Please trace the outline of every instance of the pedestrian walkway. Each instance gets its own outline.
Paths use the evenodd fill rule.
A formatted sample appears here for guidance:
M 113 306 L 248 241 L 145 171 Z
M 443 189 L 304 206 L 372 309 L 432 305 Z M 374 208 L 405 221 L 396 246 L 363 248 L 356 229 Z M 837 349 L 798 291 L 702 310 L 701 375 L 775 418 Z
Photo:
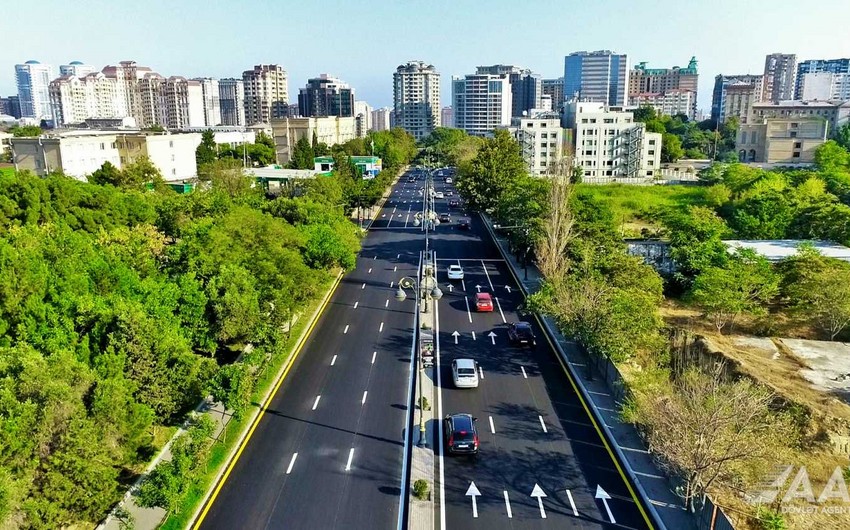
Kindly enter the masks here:
M 684 509 L 679 498 L 673 491 L 671 482 L 657 466 L 634 426 L 620 421 L 618 403 L 604 379 L 598 377 L 588 378 L 587 358 L 574 341 L 566 338 L 559 331 L 553 319 L 546 317 L 540 318 L 559 345 L 567 361 L 574 369 L 577 384 L 585 389 L 585 398 L 604 423 L 603 427 L 617 445 L 615 450 L 621 458 L 626 472 L 637 486 L 638 494 L 649 501 L 650 509 L 668 530 L 688 530 L 697 528 L 696 517 Z M 483 216 L 486 226 L 497 242 L 497 246 L 527 294 L 536 293 L 542 282 L 542 275 L 533 264 L 524 267 L 517 258 L 508 251 L 508 239 L 492 230 L 490 220 Z

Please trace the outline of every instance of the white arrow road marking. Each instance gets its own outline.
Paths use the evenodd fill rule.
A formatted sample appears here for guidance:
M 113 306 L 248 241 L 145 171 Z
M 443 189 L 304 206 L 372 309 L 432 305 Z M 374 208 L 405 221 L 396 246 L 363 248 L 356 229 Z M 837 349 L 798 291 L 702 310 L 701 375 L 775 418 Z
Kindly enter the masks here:
M 361 405 L 365 404 L 366 399 L 368 391 L 364 391 L 361 402 Z
M 505 288 L 510 295 L 511 292 L 511 287 L 508 285 L 506 285 Z
M 548 431 L 542 416 L 539 415 L 539 420 L 544 433 L 548 433 Z
M 494 288 L 488 272 L 487 269 L 485 262 L 482 259 L 481 263 L 490 286 L 491 291 L 494 291 Z
M 611 523 L 616 525 L 616 521 L 607 502 L 611 497 L 600 485 L 597 485 L 597 489 L 595 495 L 595 499 L 601 499 L 603 503 Z
M 476 337 L 476 333 L 473 331 L 471 331 L 473 340 L 477 340 Z
M 542 500 L 542 498 L 547 497 L 545 493 L 539 485 L 535 483 L 533 490 L 530 495 L 532 497 L 536 497 L 538 501 L 540 512 L 541 518 L 545 519 L 546 515 Z
M 492 345 L 495 345 L 495 339 L 496 335 L 492 330 L 488 335 L 491 339 Z
M 482 495 L 473 482 L 471 482 L 469 487 L 465 495 L 472 497 L 472 507 L 473 517 L 476 518 L 478 517 L 477 502 L 477 496 Z
M 361 287 L 361 290 L 365 289 L 366 285 L 366 283 L 364 282 Z
M 475 287 L 480 294 L 481 288 L 481 286 L 477 284 L 476 283 Z
M 353 309 L 356 309 L 358 307 L 359 301 L 355 302 L 355 303 L 353 307 Z
M 448 289 L 451 294 L 453 291 L 453 286 L 452 284 L 448 284 Z
M 346 325 L 344 329 L 344 334 L 348 334 L 347 333 L 349 329 L 349 325 Z
M 454 344 L 457 344 L 459 335 L 460 335 L 458 331 L 455 331 L 451 334 L 454 338 Z
M 373 353 L 372 361 L 371 359 L 371 364 L 375 364 L 374 363 L 376 359 L 377 352 L 375 350 Z
M 493 434 L 495 434 L 495 430 L 494 421 L 492 416 L 488 416 L 492 435 Z
M 495 297 L 495 300 L 500 314 L 504 324 L 505 322 L 506 324 L 506 320 L 499 301 L 498 297 Z
M 317 407 L 320 400 L 321 395 L 317 395 L 317 396 L 313 405 L 312 410 L 316 410 Z
M 383 321 L 382 323 L 381 321 L 379 328 L 379 333 L 382 332 L 384 325 Z
M 575 517 L 576 516 L 577 517 L 579 515 L 577 510 L 570 490 L 566 488 L 566 491 L 570 505 L 573 511 Z
M 385 218 L 386 216 L 386 214 L 382 214 L 382 218 Z
M 527 374 L 524 368 L 524 366 L 521 366 L 521 370 L 524 378 L 528 378 Z
M 334 355 L 331 361 L 330 365 L 333 366 L 335 364 L 337 357 L 337 355 Z
M 286 475 L 290 474 L 293 468 L 295 462 L 298 455 L 298 453 L 297 452 L 292 454 L 291 460 L 286 471 Z
M 512 512 L 508 494 L 507 490 L 503 491 L 504 495 L 505 503 L 506 507 L 507 515 L 508 518 L 512 518 Z
M 345 469 L 345 471 L 349 471 L 351 467 L 352 460 L 353 458 L 354 448 L 351 448 L 349 454 Z
M 472 323 L 472 319 L 471 314 L 468 297 L 464 297 L 466 304 L 467 311 L 469 322 Z

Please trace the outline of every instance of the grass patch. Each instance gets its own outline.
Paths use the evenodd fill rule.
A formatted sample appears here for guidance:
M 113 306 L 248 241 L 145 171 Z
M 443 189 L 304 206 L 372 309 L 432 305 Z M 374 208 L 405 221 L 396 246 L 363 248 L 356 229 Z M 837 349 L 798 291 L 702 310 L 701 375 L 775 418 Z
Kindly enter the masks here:
M 15 170 L 14 166 L 9 166 L 7 167 L 0 167 L 0 176 L 14 176 L 15 172 Z
M 251 421 L 254 410 L 259 407 L 254 406 L 239 418 L 235 418 L 227 424 L 225 436 L 219 435 L 219 439 L 211 448 L 205 467 L 205 472 L 192 484 L 183 501 L 178 513 L 170 514 L 160 528 L 166 530 L 178 530 L 188 527 L 194 513 L 200 504 L 206 492 L 213 486 L 213 482 L 219 470 L 226 464 L 228 455 L 239 441 L 239 435 Z M 277 374 L 281 368 L 290 358 L 301 334 L 310 322 L 309 318 L 321 303 L 323 299 L 319 299 L 303 311 L 304 318 L 300 318 L 293 326 L 290 336 L 284 346 L 285 355 L 275 356 L 258 377 L 256 389 L 252 395 L 252 403 L 259 403 L 276 379 Z M 321 285 L 321 292 L 326 292 L 336 277 L 335 275 Z

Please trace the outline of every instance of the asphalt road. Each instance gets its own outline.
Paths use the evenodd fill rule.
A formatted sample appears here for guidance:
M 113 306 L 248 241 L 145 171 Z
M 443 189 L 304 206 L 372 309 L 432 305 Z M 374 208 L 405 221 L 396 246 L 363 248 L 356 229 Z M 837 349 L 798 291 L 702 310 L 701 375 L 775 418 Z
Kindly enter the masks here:
M 395 287 L 402 276 L 416 276 L 423 239 L 421 232 L 413 227 L 411 213 L 422 209 L 421 199 L 416 192 L 423 181 L 414 185 L 401 178 L 364 241 L 355 269 L 347 274 L 332 297 L 285 380 L 277 392 L 202 523 L 203 529 L 390 529 L 398 526 L 409 390 L 415 305 L 412 292 L 406 302 L 395 301 Z
M 580 402 L 554 352 L 534 319 L 519 316 L 518 309 L 522 299 L 520 291 L 480 219 L 471 215 L 472 229 L 467 231 L 457 229 L 457 212 L 450 223 L 438 226 L 430 240 L 438 258 L 438 282 L 445 295 L 438 303 L 439 385 L 438 414 L 470 413 L 477 418 L 481 452 L 477 458 L 444 456 L 439 458 L 436 519 L 444 529 L 494 528 L 647 528 L 639 510 Z M 451 380 L 450 360 L 462 357 L 477 360 L 483 376 L 477 389 L 454 389 Z M 508 345 L 506 322 L 531 320 L 538 340 L 538 347 L 524 349 Z M 473 296 L 479 290 L 493 294 L 497 307 L 493 313 L 475 313 Z M 447 281 L 446 266 L 459 263 L 465 271 L 464 281 Z M 476 497 L 475 516 L 471 497 L 466 495 L 473 480 L 481 495 Z M 602 501 L 594 498 L 600 485 L 609 496 L 608 511 Z M 436 199 L 438 212 L 451 211 L 446 200 Z M 536 484 L 546 496 L 539 499 L 531 496 Z M 436 178 L 437 191 L 454 189 Z

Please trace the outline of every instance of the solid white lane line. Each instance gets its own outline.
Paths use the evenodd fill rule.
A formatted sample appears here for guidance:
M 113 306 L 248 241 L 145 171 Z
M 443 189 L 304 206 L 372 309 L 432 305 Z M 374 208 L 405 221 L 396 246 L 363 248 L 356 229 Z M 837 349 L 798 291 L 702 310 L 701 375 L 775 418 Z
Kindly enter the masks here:
M 331 361 L 330 365 L 333 366 L 335 364 L 337 357 L 337 355 L 334 355 Z
M 388 307 L 389 300 L 387 299 L 385 302 L 385 308 Z
M 539 420 L 544 433 L 548 433 L 548 431 L 542 416 L 539 415 Z
M 512 518 L 512 512 L 510 503 L 509 498 L 508 491 L 505 490 L 504 492 L 503 490 L 506 508 L 508 518 Z
M 298 453 L 297 452 L 292 454 L 291 460 L 286 471 L 286 475 L 290 474 L 293 468 L 295 462 L 298 455 Z
M 466 291 L 465 282 L 462 278 L 461 282 L 462 284 L 462 288 L 465 292 Z
M 495 428 L 493 418 L 492 416 L 489 416 L 489 422 L 492 434 L 495 434 Z
M 349 329 L 349 325 L 346 325 L 344 329 L 344 334 L 348 334 L 347 333 Z
M 317 395 L 317 396 L 312 407 L 312 410 L 316 410 L 317 407 L 320 400 L 321 395 Z
M 345 469 L 345 471 L 349 471 L 351 467 L 352 460 L 353 458 L 354 448 L 351 448 L 349 454 Z
M 472 323 L 472 319 L 471 314 L 468 297 L 465 296 L 464 299 L 465 299 L 468 316 L 469 322 Z
M 528 378 L 527 374 L 524 368 L 524 366 L 521 366 L 521 370 L 524 378 Z
M 371 362 L 371 364 L 374 364 L 376 359 L 377 352 L 375 351 L 374 350 Z
M 495 297 L 495 300 L 500 314 L 504 324 L 505 322 L 506 324 L 506 320 L 499 301 L 498 297 Z
M 382 332 L 384 325 L 383 321 L 382 323 L 381 321 L 379 328 L 379 333 Z
M 358 307 L 359 301 L 355 302 L 355 303 L 353 307 L 353 309 L 356 309 Z
M 485 264 L 483 260 L 482 259 L 481 263 L 490 286 L 491 292 L 494 291 L 494 288 Z
M 361 290 L 365 289 L 366 285 L 366 283 L 364 282 L 361 287 Z
M 364 391 L 361 402 L 361 405 L 365 404 L 366 399 L 368 391 Z
M 566 488 L 566 491 L 570 505 L 575 516 L 577 517 L 579 514 L 577 510 L 570 490 Z
M 483 369 L 479 365 L 479 375 L 480 379 L 484 379 Z

